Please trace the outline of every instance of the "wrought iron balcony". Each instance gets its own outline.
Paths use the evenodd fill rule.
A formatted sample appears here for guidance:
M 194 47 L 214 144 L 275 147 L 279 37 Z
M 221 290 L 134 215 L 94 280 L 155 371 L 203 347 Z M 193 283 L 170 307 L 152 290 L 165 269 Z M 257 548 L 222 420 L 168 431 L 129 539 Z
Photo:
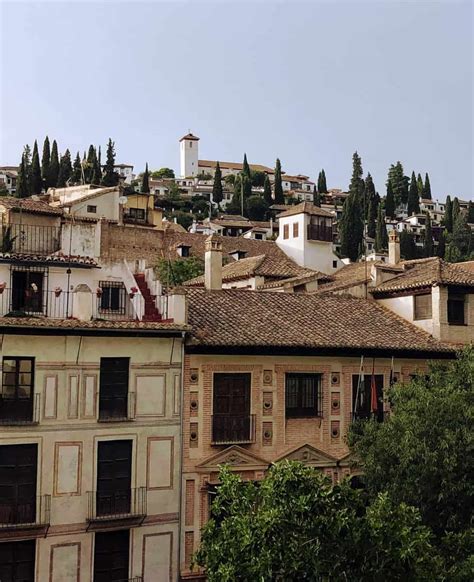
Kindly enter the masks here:
M 217 414 L 212 416 L 212 445 L 237 444 L 249 444 L 255 442 L 255 415 L 245 414 Z
M 58 288 L 52 291 L 30 288 L 0 288 L 0 316 L 23 317 L 38 317 L 42 316 L 54 319 L 67 319 L 72 317 L 73 309 L 73 293 Z
M 32 398 L 13 398 L 5 393 L 5 386 L 0 393 L 0 425 L 25 425 L 38 424 L 40 420 L 40 393 L 34 394 Z
M 120 490 L 108 492 L 96 491 L 87 491 L 88 503 L 87 521 L 89 522 L 89 529 L 97 529 L 104 525 L 110 526 L 111 521 L 119 523 L 126 522 L 134 522 L 141 523 L 146 515 L 147 511 L 147 492 L 146 487 L 140 487 L 124 490 Z
M 136 415 L 136 396 L 134 392 L 129 392 L 125 397 L 103 397 L 99 395 L 99 422 L 116 422 L 121 421 L 134 420 Z
M 50 226 L 13 224 L 8 225 L 0 225 L 0 253 L 15 253 L 22 254 L 49 255 L 60 250 L 61 246 L 61 227 Z
M 27 529 L 42 528 L 50 524 L 51 495 L 42 495 L 25 499 L 6 501 L 0 501 L 0 534 L 6 530 L 19 529 Z
M 110 286 L 100 289 L 96 293 L 96 299 L 93 308 L 93 319 L 99 319 L 117 321 L 129 321 L 135 319 L 135 312 L 131 301 L 136 294 L 127 292 L 122 283 L 118 283 L 112 287 L 113 283 L 109 283 Z
M 323 241 L 328 242 L 332 242 L 333 238 L 333 231 L 332 226 L 329 226 L 321 224 L 309 224 L 307 228 L 307 236 L 308 240 Z

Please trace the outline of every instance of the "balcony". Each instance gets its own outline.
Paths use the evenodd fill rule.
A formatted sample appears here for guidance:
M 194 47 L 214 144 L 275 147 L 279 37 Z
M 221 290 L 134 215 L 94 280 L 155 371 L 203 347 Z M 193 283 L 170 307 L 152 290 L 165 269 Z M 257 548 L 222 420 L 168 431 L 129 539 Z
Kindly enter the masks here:
M 39 423 L 40 419 L 40 394 L 34 394 L 32 398 L 9 398 L 5 393 L 0 393 L 0 426 L 34 425 Z
M 95 300 L 93 306 L 93 319 L 116 321 L 129 321 L 135 319 L 135 313 L 132 301 L 134 294 L 128 293 L 122 283 L 111 283 L 108 286 L 96 293 Z
M 110 529 L 138 525 L 142 523 L 147 513 L 147 492 L 146 487 L 139 487 L 126 490 L 106 492 L 91 491 L 87 492 L 88 504 L 88 511 L 87 516 L 88 526 L 88 530 Z
M 40 535 L 46 530 L 50 523 L 51 495 L 41 495 L 30 499 L 6 501 L 0 502 L 0 538 L 8 539 L 20 536 L 24 537 L 26 529 L 33 536 Z
M 51 254 L 60 250 L 61 246 L 61 231 L 60 227 L 52 226 L 28 225 L 18 224 L 0 225 L 0 253 L 12 253 L 42 255 L 46 256 Z
M 55 319 L 67 319 L 72 317 L 73 311 L 73 293 L 61 290 L 49 291 L 39 289 L 35 290 L 31 288 L 0 288 L 0 316 L 19 317 L 37 317 L 42 316 Z
M 332 226 L 329 226 L 321 224 L 309 224 L 307 228 L 307 236 L 308 240 L 320 241 L 331 242 L 333 241 L 333 231 Z
M 230 414 L 217 414 L 212 416 L 212 439 L 211 444 L 216 445 L 239 444 L 250 444 L 255 442 L 255 415 L 245 414 L 236 415 Z
M 129 392 L 125 397 L 99 397 L 99 422 L 117 422 L 134 420 L 136 415 L 136 396 L 134 392 Z

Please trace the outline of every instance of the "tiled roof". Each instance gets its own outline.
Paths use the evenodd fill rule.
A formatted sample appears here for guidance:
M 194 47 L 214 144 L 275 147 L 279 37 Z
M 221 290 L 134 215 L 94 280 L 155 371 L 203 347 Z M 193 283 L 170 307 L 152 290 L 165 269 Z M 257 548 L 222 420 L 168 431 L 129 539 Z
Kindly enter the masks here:
M 279 288 L 285 286 L 292 286 L 299 285 L 310 282 L 315 280 L 320 283 L 326 281 L 331 281 L 331 276 L 325 274 L 317 271 L 314 271 L 310 273 L 303 273 L 299 275 L 292 277 L 284 279 L 279 279 L 267 282 L 262 286 L 256 288 L 260 290 L 272 289 Z
M 418 261 L 404 262 L 405 271 L 391 279 L 382 283 L 370 291 L 374 294 L 398 291 L 404 291 L 431 286 L 434 284 L 445 285 L 458 285 L 474 287 L 474 272 L 458 264 L 446 262 L 438 257 L 434 257 L 427 259 Z
M 321 216 L 331 218 L 333 217 L 333 214 L 309 202 L 305 201 L 293 206 L 289 209 L 278 215 L 278 219 L 279 218 L 290 216 L 303 213 L 313 215 Z
M 394 351 L 450 352 L 454 349 L 436 340 L 431 336 L 375 302 L 350 296 L 294 294 L 240 290 L 209 291 L 198 289 L 189 289 L 189 323 L 192 328 L 191 346 L 198 346 L 202 348 L 255 348 L 358 349 L 384 350 L 389 354 Z
M 288 258 L 284 259 L 265 255 L 260 255 L 233 261 L 223 266 L 222 273 L 222 278 L 223 282 L 245 279 L 256 276 L 261 276 L 273 279 L 287 279 L 291 277 L 315 275 L 326 276 L 321 273 L 300 267 L 295 262 Z M 185 283 L 186 286 L 202 286 L 204 283 L 204 276 L 199 276 Z
M 180 142 L 184 140 L 200 141 L 199 140 L 200 138 L 196 136 L 191 133 L 188 133 L 179 140 Z
M 321 285 L 319 292 L 329 291 L 333 292 L 347 289 L 351 287 L 363 284 L 367 281 L 371 281 L 371 270 L 374 263 L 370 261 L 366 263 L 364 262 L 351 263 L 342 267 L 331 275 L 331 281 Z
M 0 326 L 11 327 L 39 328 L 84 329 L 115 330 L 128 330 L 132 331 L 145 330 L 151 331 L 156 330 L 169 330 L 186 331 L 190 329 L 188 325 L 178 324 L 171 322 L 118 321 L 96 320 L 84 321 L 76 319 L 55 319 L 44 317 L 45 318 L 15 317 L 2 317 L 0 320 Z
M 59 263 L 68 265 L 97 267 L 98 263 L 93 258 L 86 256 L 69 256 L 61 254 L 55 254 L 47 255 L 28 253 L 0 253 L 0 261 L 8 261 L 17 260 L 31 262 L 39 262 L 43 263 L 45 262 L 57 264 Z
M 467 270 L 470 272 L 474 273 L 474 261 L 467 261 L 459 263 L 458 264 L 459 266 L 465 270 Z
M 61 216 L 64 212 L 59 208 L 51 206 L 43 201 L 32 198 L 0 197 L 0 205 L 15 212 L 21 212 L 48 215 L 57 216 Z
M 239 163 L 219 161 L 219 165 L 221 169 L 226 169 L 239 171 L 243 169 L 243 163 Z M 274 174 L 274 169 L 263 165 L 257 164 L 249 164 L 250 168 L 255 171 L 270 173 Z M 198 167 L 204 167 L 215 168 L 217 164 L 217 160 L 198 160 Z

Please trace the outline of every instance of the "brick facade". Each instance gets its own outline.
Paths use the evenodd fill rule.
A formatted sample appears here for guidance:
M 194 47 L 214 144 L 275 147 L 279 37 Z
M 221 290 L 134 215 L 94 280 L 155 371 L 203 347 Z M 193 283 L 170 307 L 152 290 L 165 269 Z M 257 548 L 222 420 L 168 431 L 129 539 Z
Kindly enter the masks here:
M 132 260 L 144 259 L 148 265 L 155 265 L 162 255 L 163 239 L 163 231 L 161 230 L 135 225 L 131 226 L 123 225 L 119 225 L 104 221 L 101 225 L 101 258 L 104 260 L 119 260 L 123 259 Z

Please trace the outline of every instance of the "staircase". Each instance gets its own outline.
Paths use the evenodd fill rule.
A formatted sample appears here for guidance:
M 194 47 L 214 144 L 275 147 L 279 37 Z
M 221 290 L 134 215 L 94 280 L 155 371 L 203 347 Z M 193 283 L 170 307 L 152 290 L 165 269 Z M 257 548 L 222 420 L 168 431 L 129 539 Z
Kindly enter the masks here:
M 151 293 L 145 279 L 145 275 L 143 273 L 139 273 L 134 275 L 137 285 L 143 297 L 144 301 L 144 312 L 143 321 L 148 322 L 157 322 L 162 321 L 162 317 L 155 305 L 155 296 L 151 295 Z

